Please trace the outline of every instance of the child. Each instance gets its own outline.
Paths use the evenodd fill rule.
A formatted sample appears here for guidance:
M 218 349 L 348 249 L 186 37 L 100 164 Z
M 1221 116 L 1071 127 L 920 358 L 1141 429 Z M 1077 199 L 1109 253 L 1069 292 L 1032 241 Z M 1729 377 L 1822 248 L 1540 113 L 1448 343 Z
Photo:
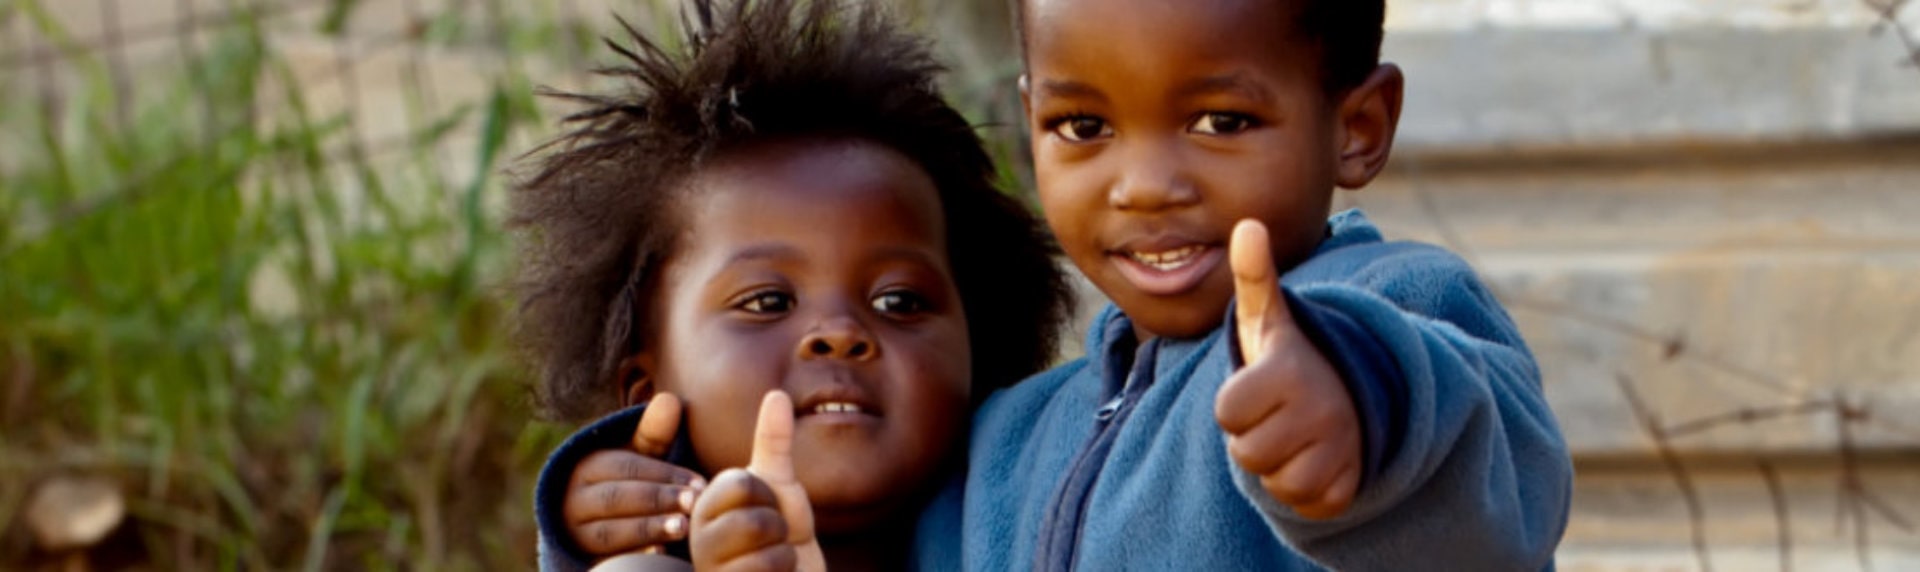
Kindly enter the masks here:
M 1401 105 L 1402 75 L 1378 60 L 1384 0 L 1026 0 L 1019 6 L 1026 73 L 1023 79 L 1039 196 L 1050 226 L 1068 257 L 1115 303 L 1090 328 L 1087 356 L 993 394 L 975 415 L 965 490 L 944 493 L 922 520 L 918 561 L 925 566 L 976 569 L 1304 570 L 1537 570 L 1550 567 L 1566 522 L 1571 476 L 1569 457 L 1541 390 L 1538 368 L 1509 318 L 1462 260 L 1432 246 L 1389 242 L 1357 211 L 1328 217 L 1333 189 L 1364 187 L 1387 161 Z
M 818 548 L 834 567 L 896 567 L 904 563 L 915 517 L 962 460 L 967 415 L 980 396 L 1046 366 L 1069 298 L 1037 219 L 994 187 L 995 171 L 972 129 L 932 88 L 937 67 L 924 45 L 870 10 L 844 8 L 832 0 L 737 2 L 693 1 L 695 20 L 684 53 L 670 53 L 635 33 L 638 51 L 616 47 L 631 63 L 609 74 L 633 82 L 627 96 L 565 95 L 591 108 L 568 119 L 579 123 L 514 191 L 513 219 L 524 231 L 523 334 L 541 370 L 543 404 L 558 417 L 580 421 L 619 405 L 630 406 L 577 433 L 550 458 L 536 490 L 544 570 L 569 570 L 640 547 L 646 539 L 689 537 L 695 566 L 788 564 L 807 556 L 803 527 L 817 521 Z M 791 439 L 791 476 L 766 469 L 759 449 Z M 714 470 L 748 466 L 758 471 L 720 473 L 696 498 L 692 491 Z M 666 457 L 681 468 L 644 463 L 640 453 Z M 805 502 L 794 508 L 788 485 L 804 489 Z

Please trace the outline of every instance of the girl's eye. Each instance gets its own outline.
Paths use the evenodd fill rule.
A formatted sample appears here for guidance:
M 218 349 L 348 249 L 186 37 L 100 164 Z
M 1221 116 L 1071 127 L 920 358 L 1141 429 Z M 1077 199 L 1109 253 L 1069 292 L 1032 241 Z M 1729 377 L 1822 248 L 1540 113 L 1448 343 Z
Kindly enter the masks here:
M 871 305 L 874 310 L 884 314 L 905 315 L 918 314 L 928 311 L 931 305 L 929 301 L 920 295 L 911 291 L 903 290 L 894 290 L 878 294 L 871 301 Z
M 739 309 L 747 312 L 759 314 L 769 314 L 784 313 L 790 311 L 794 305 L 794 301 L 791 295 L 784 292 L 772 291 L 766 291 L 752 294 L 745 300 L 737 305 Z
M 1248 116 L 1234 113 L 1212 112 L 1203 115 L 1197 119 L 1190 129 L 1196 133 L 1212 135 L 1228 135 L 1246 131 L 1254 126 L 1254 120 Z
M 1054 133 L 1071 142 L 1082 142 L 1111 135 L 1113 130 L 1105 121 L 1096 117 L 1082 115 L 1063 118 L 1055 121 L 1051 129 Z

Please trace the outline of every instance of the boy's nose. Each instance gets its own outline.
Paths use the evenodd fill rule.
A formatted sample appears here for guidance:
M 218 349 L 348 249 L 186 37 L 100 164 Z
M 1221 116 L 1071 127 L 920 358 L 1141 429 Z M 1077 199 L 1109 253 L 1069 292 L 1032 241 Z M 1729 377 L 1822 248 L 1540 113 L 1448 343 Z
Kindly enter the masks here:
M 839 317 L 823 321 L 801 338 L 796 349 L 798 357 L 803 360 L 818 359 L 841 359 L 853 361 L 871 361 L 879 356 L 879 347 L 866 328 L 850 317 Z
M 1199 202 L 1199 193 L 1188 177 L 1183 174 L 1175 150 L 1163 147 L 1145 150 L 1129 157 L 1108 195 L 1109 205 L 1118 210 L 1155 211 L 1191 206 Z

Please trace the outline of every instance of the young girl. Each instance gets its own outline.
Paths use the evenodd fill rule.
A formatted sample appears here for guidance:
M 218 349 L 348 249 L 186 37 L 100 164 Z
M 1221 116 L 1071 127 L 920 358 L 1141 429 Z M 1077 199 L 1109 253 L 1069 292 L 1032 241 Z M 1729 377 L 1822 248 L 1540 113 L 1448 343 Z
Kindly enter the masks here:
M 576 421 L 628 406 L 579 432 L 550 457 L 536 491 L 544 570 L 574 569 L 664 538 L 688 537 L 692 546 L 673 549 L 699 567 L 790 562 L 800 555 L 787 528 L 795 484 L 809 501 L 820 552 L 834 567 L 900 567 L 919 509 L 958 467 L 972 405 L 991 390 L 1046 367 L 1069 298 L 1041 226 L 1022 205 L 994 189 L 994 169 L 968 123 L 933 90 L 934 64 L 924 44 L 873 12 L 825 0 L 773 0 L 724 4 L 695 0 L 685 49 L 674 54 L 634 32 L 637 51 L 614 46 L 630 64 L 607 73 L 633 83 L 624 95 L 561 94 L 590 108 L 567 118 L 581 127 L 560 138 L 513 193 L 512 220 L 522 231 L 522 333 L 541 372 L 541 402 L 554 417 Z M 790 475 L 768 464 L 763 447 L 792 460 Z M 693 495 L 712 472 L 750 465 L 755 472 L 727 472 Z M 664 457 L 679 468 L 646 462 L 641 453 Z

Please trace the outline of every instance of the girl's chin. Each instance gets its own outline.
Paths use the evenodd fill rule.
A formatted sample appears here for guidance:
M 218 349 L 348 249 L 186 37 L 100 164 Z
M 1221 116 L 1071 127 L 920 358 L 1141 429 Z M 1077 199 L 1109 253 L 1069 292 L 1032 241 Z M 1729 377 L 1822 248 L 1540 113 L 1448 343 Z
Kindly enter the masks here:
M 857 505 L 835 503 L 825 504 L 816 502 L 813 509 L 817 534 L 829 536 L 846 533 L 864 533 L 871 532 L 873 527 L 886 521 L 891 512 L 888 506 L 871 504 Z

